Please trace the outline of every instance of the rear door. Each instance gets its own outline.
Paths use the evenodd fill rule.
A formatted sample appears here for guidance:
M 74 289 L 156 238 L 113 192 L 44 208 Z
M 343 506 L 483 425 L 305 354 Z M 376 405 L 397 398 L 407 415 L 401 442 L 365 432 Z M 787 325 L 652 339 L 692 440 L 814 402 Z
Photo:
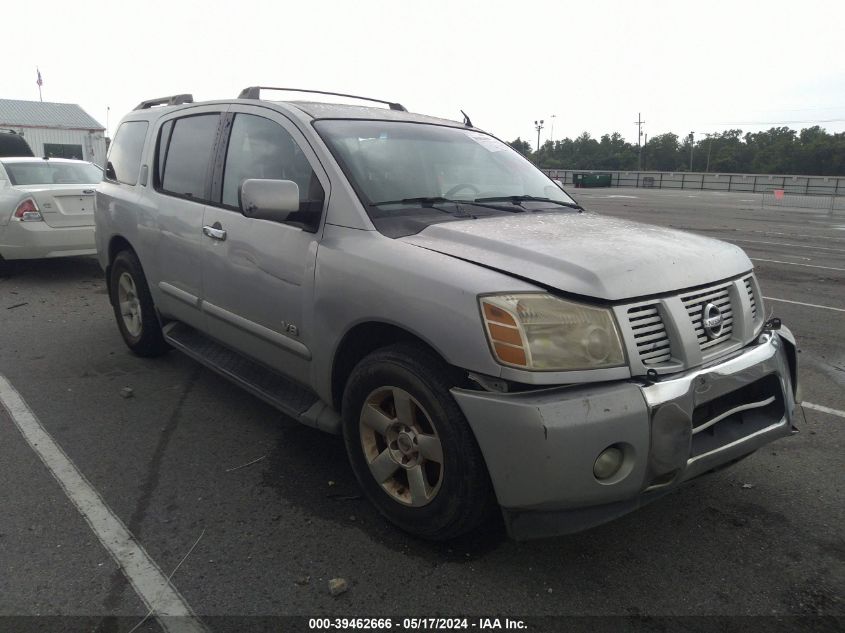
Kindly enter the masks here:
M 157 259 L 159 272 L 157 304 L 161 312 L 166 316 L 205 330 L 205 319 L 201 309 L 203 294 L 202 272 L 203 220 L 210 194 L 214 150 L 218 140 L 225 106 L 203 106 L 180 111 L 163 119 L 157 131 L 155 158 L 152 175 L 155 193 L 151 198 L 154 208 L 150 209 L 150 216 L 155 218 L 158 231 L 158 248 Z
M 208 315 L 208 329 L 215 338 L 301 381 L 308 373 L 312 331 L 307 322 L 305 305 L 311 301 L 319 228 L 328 191 L 328 178 L 310 147 L 294 124 L 276 111 L 254 106 L 232 105 L 227 118 L 229 133 L 220 148 L 215 196 L 217 203 L 207 207 L 204 224 L 206 229 L 203 266 L 204 284 L 204 308 Z M 239 206 L 239 186 L 247 178 L 294 180 L 299 186 L 300 210 L 286 223 L 244 217 Z

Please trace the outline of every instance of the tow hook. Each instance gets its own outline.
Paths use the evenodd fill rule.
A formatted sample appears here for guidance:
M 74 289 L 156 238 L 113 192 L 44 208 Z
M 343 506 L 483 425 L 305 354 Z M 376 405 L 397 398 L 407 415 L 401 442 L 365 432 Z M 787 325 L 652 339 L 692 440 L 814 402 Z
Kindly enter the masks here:
M 763 330 L 776 331 L 781 329 L 782 323 L 781 319 L 777 317 L 773 317 L 764 323 Z
M 659 375 L 657 371 L 653 368 L 649 368 L 646 373 L 646 378 L 642 381 L 646 383 L 646 386 L 650 386 L 658 382 L 659 382 Z

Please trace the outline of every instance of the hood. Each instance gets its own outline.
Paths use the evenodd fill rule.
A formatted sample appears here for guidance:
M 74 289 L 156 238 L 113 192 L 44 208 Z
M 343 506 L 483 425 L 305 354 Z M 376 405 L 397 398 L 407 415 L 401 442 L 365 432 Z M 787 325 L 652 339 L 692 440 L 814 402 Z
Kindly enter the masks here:
M 525 214 L 434 224 L 416 235 L 399 238 L 404 242 L 479 264 L 570 293 L 614 301 L 677 291 L 739 275 L 752 269 L 751 261 L 740 248 L 728 243 L 690 233 L 589 213 Z

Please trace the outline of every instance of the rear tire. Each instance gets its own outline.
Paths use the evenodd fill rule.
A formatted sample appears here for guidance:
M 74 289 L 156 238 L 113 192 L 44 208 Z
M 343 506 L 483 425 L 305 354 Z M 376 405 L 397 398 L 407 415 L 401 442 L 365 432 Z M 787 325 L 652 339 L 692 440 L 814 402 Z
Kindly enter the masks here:
M 128 250 L 124 250 L 117 255 L 111 267 L 109 279 L 109 290 L 118 327 L 126 345 L 136 354 L 143 357 L 155 357 L 166 353 L 170 348 L 163 336 L 155 308 L 143 270 L 136 254 Z
M 342 408 L 344 439 L 352 468 L 365 494 L 385 517 L 404 531 L 428 540 L 448 540 L 475 529 L 489 516 L 495 501 L 485 462 L 469 425 L 449 390 L 456 382 L 451 368 L 427 348 L 418 344 L 400 343 L 374 352 L 363 359 L 354 369 L 345 387 Z

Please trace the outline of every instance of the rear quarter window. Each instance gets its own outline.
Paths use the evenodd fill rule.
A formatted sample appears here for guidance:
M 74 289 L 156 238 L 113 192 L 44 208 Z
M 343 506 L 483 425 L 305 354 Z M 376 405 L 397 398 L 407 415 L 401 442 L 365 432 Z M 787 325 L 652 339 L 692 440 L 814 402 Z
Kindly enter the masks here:
M 129 185 L 135 185 L 138 179 L 143 149 L 149 123 L 145 121 L 128 121 L 121 124 L 111 145 L 107 161 L 106 179 Z
M 155 171 L 157 184 L 162 192 L 197 200 L 208 201 L 209 179 L 220 119 L 218 112 L 184 117 L 164 124 L 160 134 Z

